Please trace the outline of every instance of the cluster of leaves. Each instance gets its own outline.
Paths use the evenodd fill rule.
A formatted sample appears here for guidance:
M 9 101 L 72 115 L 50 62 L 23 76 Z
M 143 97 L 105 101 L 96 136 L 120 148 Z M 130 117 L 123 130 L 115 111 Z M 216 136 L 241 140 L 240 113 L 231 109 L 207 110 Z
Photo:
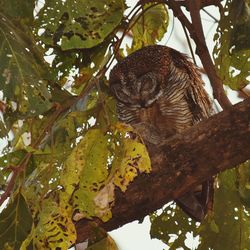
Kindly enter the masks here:
M 140 172 L 150 173 L 150 159 L 140 137 L 133 129 L 118 122 L 115 110 L 115 101 L 110 94 L 105 76 L 106 66 L 111 64 L 114 54 L 121 43 L 116 34 L 121 32 L 132 34 L 132 45 L 126 47 L 126 53 L 130 53 L 145 46 L 154 44 L 161 40 L 166 32 L 168 23 L 168 12 L 165 5 L 157 3 L 138 4 L 129 14 L 125 15 L 126 6 L 124 0 L 105 0 L 95 1 L 85 0 L 45 1 L 25 0 L 21 1 L 9 0 L 1 0 L 0 5 L 0 107 L 1 114 L 0 125 L 0 138 L 4 138 L 9 142 L 0 159 L 0 191 L 10 197 L 0 216 L 0 249 L 67 249 L 77 240 L 74 223 L 80 219 L 97 217 L 104 221 L 111 219 L 111 209 L 115 202 L 114 195 L 115 187 L 124 191 Z M 247 187 L 249 172 L 243 167 L 238 175 L 241 200 L 247 203 L 249 195 Z M 102 232 L 96 243 L 88 249 L 103 249 L 108 246 L 112 249 L 116 249 L 115 243 Z M 220 42 L 230 41 L 228 47 L 241 41 L 241 37 L 237 32 L 229 39 L 223 37 L 224 28 L 222 23 Z M 249 47 L 240 46 L 236 51 L 245 52 Z M 224 46 L 216 50 L 222 57 Z M 176 214 L 168 223 L 171 223 L 177 219 Z M 249 69 L 243 68 L 244 78 Z M 153 227 L 155 223 L 160 218 L 154 218 Z M 49 57 L 49 64 L 43 59 Z M 231 64 L 222 64 L 229 68 Z M 241 86 L 247 85 L 241 82 Z

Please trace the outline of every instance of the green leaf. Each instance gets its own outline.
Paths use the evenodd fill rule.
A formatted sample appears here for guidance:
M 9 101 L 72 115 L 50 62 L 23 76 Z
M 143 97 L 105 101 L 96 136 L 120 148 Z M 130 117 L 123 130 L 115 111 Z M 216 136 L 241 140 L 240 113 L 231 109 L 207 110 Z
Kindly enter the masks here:
M 27 34 L 19 28 L 19 29 L 6 17 L 0 17 L 0 62 L 1 60 L 0 69 L 0 90 L 2 90 L 4 96 L 7 100 L 8 112 L 5 113 L 10 115 L 15 112 L 15 118 L 19 114 L 26 116 L 34 116 L 43 113 L 52 107 L 50 101 L 51 96 L 47 88 L 48 82 L 44 79 L 48 78 L 49 73 L 44 65 L 39 51 L 33 47 L 35 42 L 31 40 L 32 34 Z
M 233 8 L 236 10 L 232 13 L 236 16 L 234 17 L 235 21 L 235 26 L 233 30 L 232 31 L 231 37 L 230 46 L 235 46 L 235 50 L 237 51 L 244 50 L 249 50 L 250 48 L 250 38 L 249 34 L 250 26 L 250 1 L 248 0 L 239 0 L 234 2 L 234 4 Z
M 142 47 L 149 45 L 153 45 L 157 42 L 161 40 L 166 32 L 169 20 L 168 12 L 166 6 L 167 5 L 161 4 L 151 7 L 149 7 L 155 4 L 147 4 L 142 7 L 144 8 L 143 9 L 144 13 L 139 15 L 135 17 L 136 22 L 132 29 L 133 39 L 132 45 L 131 49 L 127 49 L 129 53 L 131 53 L 136 50 L 140 49 Z M 138 16 L 140 18 L 137 20 Z
M 1 0 L 0 3 L 0 12 L 1 12 L 10 17 L 12 17 L 17 19 L 21 19 L 19 22 L 33 21 L 34 18 L 33 13 L 35 5 L 35 1 L 33 0 L 24 0 L 20 1 L 12 0 Z
M 63 51 L 59 48 L 53 46 L 53 50 L 50 55 L 54 57 L 52 64 L 51 71 L 56 79 L 60 80 L 59 84 L 63 87 L 66 83 L 68 87 L 73 94 L 79 95 L 81 92 L 91 80 L 96 73 L 101 69 L 110 57 L 110 53 L 106 53 L 107 49 L 110 44 L 110 39 L 106 39 L 105 41 L 92 48 L 86 49 L 78 49 Z M 52 91 L 52 96 L 53 100 L 55 99 Z
M 173 202 L 164 209 L 160 215 L 154 214 L 150 216 L 151 222 L 152 223 L 151 227 L 150 234 L 152 238 L 156 238 L 161 240 L 165 243 L 172 249 L 176 249 L 179 247 L 184 247 L 185 245 L 186 233 L 191 231 L 195 232 L 196 228 L 196 222 L 191 219 Z M 172 235 L 177 235 L 173 242 Z
M 9 203 L 5 209 L 1 212 L 0 217 L 0 249 L 20 249 L 20 246 L 23 240 L 25 240 L 29 233 L 31 229 L 32 225 L 32 218 L 24 198 L 19 192 L 15 197 L 14 200 Z
M 237 169 L 232 170 L 228 170 L 220 174 L 219 183 L 218 181 L 219 187 L 215 194 L 214 221 L 218 227 L 218 231 L 211 230 L 209 224 L 201 225 L 200 232 L 202 239 L 200 249 L 210 249 L 208 248 L 216 249 L 249 249 L 250 243 L 250 216 L 249 209 L 247 209 L 242 205 L 239 194 L 237 188 Z M 221 244 L 223 241 L 223 245 Z
M 240 165 L 237 170 L 238 170 L 238 183 L 239 187 L 238 188 L 240 197 L 243 204 L 249 208 L 250 208 L 250 161 L 248 161 L 243 164 Z
M 122 19 L 125 6 L 123 0 L 114 1 L 110 0 L 93 1 L 89 0 L 70 0 L 62 1 L 50 0 L 52 1 L 47 1 L 42 9 L 38 14 L 37 26 L 37 30 L 44 29 L 44 31 L 40 38 L 45 44 L 52 45 L 59 45 L 62 50 L 66 50 L 84 48 L 90 48 L 99 44 L 118 26 Z
M 216 68 L 218 73 L 224 84 L 228 86 L 233 89 L 240 89 L 244 87 L 249 84 L 250 70 L 249 58 L 250 56 L 250 46 L 249 37 L 248 33 L 250 25 L 250 16 L 249 7 L 250 5 L 249 0 L 228 0 L 224 8 L 224 12 L 220 20 L 214 39 L 216 42 L 213 53 Z

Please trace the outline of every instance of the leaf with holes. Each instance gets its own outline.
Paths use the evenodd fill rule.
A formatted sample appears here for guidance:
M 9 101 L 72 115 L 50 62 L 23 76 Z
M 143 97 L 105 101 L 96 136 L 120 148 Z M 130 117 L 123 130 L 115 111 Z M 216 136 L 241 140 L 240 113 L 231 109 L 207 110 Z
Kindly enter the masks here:
M 119 160 L 116 162 L 115 160 L 113 168 L 115 168 L 114 182 L 116 186 L 118 186 L 124 193 L 128 186 L 134 179 L 137 176 L 141 173 L 149 173 L 151 170 L 151 165 L 150 158 L 147 151 L 146 146 L 142 142 L 140 138 L 136 133 L 132 127 L 122 124 L 117 124 L 116 128 L 119 133 L 121 133 L 121 147 L 117 147 L 117 155 L 116 159 Z
M 250 245 L 250 213 L 249 209 L 242 205 L 237 185 L 237 172 L 236 168 L 231 170 L 228 170 L 220 174 L 217 187 L 215 191 L 214 204 L 214 209 L 215 213 L 213 218 L 216 225 L 217 230 L 216 230 L 208 224 L 201 225 L 198 232 L 202 238 L 201 245 L 201 249 L 248 249 Z M 223 242 L 223 245 L 220 243 Z
M 44 200 L 42 203 L 42 208 L 39 214 L 35 217 L 36 223 L 33 233 L 33 243 L 34 249 L 68 249 L 76 240 L 76 234 L 75 227 L 71 219 L 72 211 L 68 203 L 68 200 L 64 200 L 60 195 L 61 191 L 57 197 L 58 193 L 54 194 L 52 191 L 49 198 Z
M 85 136 L 73 151 L 66 163 L 66 168 L 75 175 L 79 172 L 81 172 L 80 179 L 78 173 L 79 185 L 78 189 L 74 192 L 73 201 L 75 210 L 79 213 L 73 218 L 77 220 L 81 217 L 90 218 L 96 216 L 106 221 L 111 217 L 110 206 L 113 200 L 113 194 L 112 183 L 109 189 L 105 184 L 108 176 L 108 159 L 110 155 L 108 148 L 109 140 L 110 136 L 106 134 L 106 136 L 100 129 L 92 129 L 87 132 Z M 107 193 L 107 200 L 103 206 L 104 201 L 99 201 L 99 199 L 94 200 L 100 191 L 103 194 Z M 67 189 L 69 189 L 71 193 L 77 178 L 71 177 L 72 181 L 67 181 Z M 102 188 L 106 188 L 104 192 Z M 71 187 L 69 184 L 72 182 Z
M 20 29 L 19 29 L 6 17 L 0 17 L 0 62 L 1 60 L 0 69 L 0 89 L 3 93 L 3 97 L 7 99 L 7 106 L 8 110 L 5 112 L 10 116 L 15 112 L 16 119 L 23 117 L 28 117 L 37 115 L 43 113 L 52 107 L 50 101 L 51 95 L 47 88 L 48 82 L 44 79 L 47 79 L 49 74 L 46 68 L 43 64 L 42 57 L 38 51 L 33 46 L 34 44 L 30 36 Z
M 52 70 L 55 76 L 62 80 L 60 85 L 64 85 L 67 78 L 66 77 L 73 74 L 74 75 L 79 69 L 79 74 L 73 82 L 72 80 L 72 91 L 77 94 L 79 94 L 82 88 L 86 85 L 93 75 L 103 64 L 111 55 L 106 54 L 107 49 L 110 44 L 110 40 L 108 38 L 107 41 L 103 42 L 92 48 L 87 49 L 83 49 L 67 50 L 63 51 L 59 48 L 53 46 L 53 52 L 50 53 L 55 57 L 52 63 Z
M 228 0 L 224 8 L 224 12 L 218 26 L 217 31 L 214 37 L 216 43 L 214 49 L 213 54 L 217 71 L 224 84 L 235 90 L 243 88 L 250 83 L 250 65 L 249 61 L 250 53 L 250 48 L 249 37 L 248 33 L 250 20 L 249 8 L 250 2 L 242 0 L 238 1 L 232 0 Z
M 19 192 L 15 197 L 13 201 L 9 203 L 5 209 L 1 212 L 0 217 L 0 249 L 19 249 L 21 244 L 23 240 L 25 240 L 31 230 L 32 224 L 32 218 L 27 206 L 26 202 L 23 196 Z
M 150 215 L 151 225 L 150 234 L 152 238 L 156 238 L 162 241 L 168 245 L 172 249 L 176 249 L 185 245 L 184 243 L 186 239 L 186 233 L 192 231 L 196 234 L 196 222 L 192 220 L 177 206 L 175 202 L 171 202 L 162 212 L 160 215 L 157 213 Z M 175 235 L 175 238 L 173 239 L 172 235 Z
M 38 31 L 43 32 L 40 37 L 43 42 L 48 45 L 59 45 L 62 50 L 66 50 L 84 48 L 90 48 L 99 44 L 118 26 L 122 19 L 125 6 L 123 0 L 119 0 L 115 1 L 111 0 L 102 0 L 98 1 L 84 0 L 72 0 L 60 1 L 52 0 L 46 2 L 42 10 L 38 13 L 37 28 Z

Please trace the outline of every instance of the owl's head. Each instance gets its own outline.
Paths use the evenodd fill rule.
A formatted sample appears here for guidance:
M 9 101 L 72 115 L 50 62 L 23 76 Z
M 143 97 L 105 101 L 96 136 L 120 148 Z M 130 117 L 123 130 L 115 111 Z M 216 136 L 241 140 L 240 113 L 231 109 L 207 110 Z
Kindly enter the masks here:
M 121 74 L 119 79 L 114 82 L 111 82 L 110 86 L 113 93 L 117 99 L 123 103 L 132 107 L 148 107 L 153 103 L 161 96 L 163 92 L 162 87 L 162 83 L 163 79 L 162 79 L 161 75 L 157 74 L 157 72 L 148 72 L 142 75 L 138 76 L 131 72 L 130 71 L 127 75 Z

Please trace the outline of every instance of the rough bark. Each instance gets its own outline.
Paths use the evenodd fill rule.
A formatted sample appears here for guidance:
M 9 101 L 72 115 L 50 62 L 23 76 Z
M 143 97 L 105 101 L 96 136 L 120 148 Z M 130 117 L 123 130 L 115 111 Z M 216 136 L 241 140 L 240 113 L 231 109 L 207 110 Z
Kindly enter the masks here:
M 141 175 L 129 186 L 127 191 L 123 193 L 117 189 L 116 194 L 115 205 L 112 210 L 113 217 L 108 222 L 104 223 L 97 219 L 93 221 L 107 230 L 111 230 L 134 220 L 140 219 L 152 212 L 161 207 L 169 201 L 175 199 L 199 184 L 220 172 L 233 167 L 250 159 L 250 98 L 227 110 L 215 115 L 208 120 L 204 121 L 180 134 L 171 138 L 154 148 L 149 148 L 152 165 L 152 173 Z M 80 220 L 76 225 L 78 236 L 78 242 L 82 242 L 90 236 L 91 228 L 91 222 L 84 220 Z

